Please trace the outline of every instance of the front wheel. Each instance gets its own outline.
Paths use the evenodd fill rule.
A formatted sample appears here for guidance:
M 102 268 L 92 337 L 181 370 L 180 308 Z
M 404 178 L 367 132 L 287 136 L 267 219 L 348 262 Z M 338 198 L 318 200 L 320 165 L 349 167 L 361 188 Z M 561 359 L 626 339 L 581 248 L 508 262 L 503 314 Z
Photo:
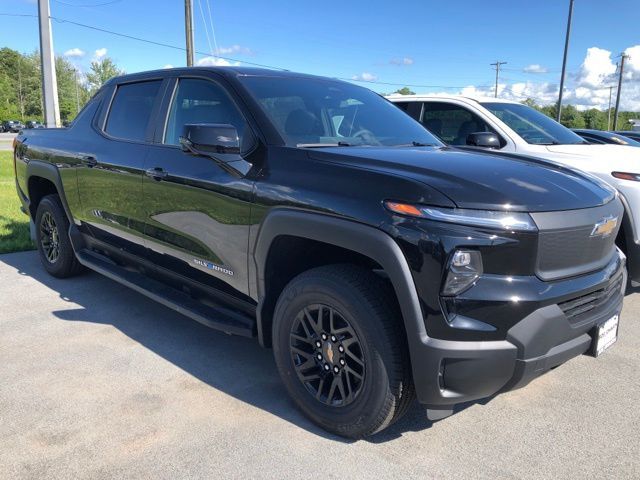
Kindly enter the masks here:
M 405 337 L 400 316 L 389 286 L 374 273 L 351 265 L 333 265 L 313 269 L 299 275 L 286 286 L 277 303 L 274 314 L 273 337 L 274 353 L 279 372 L 290 395 L 301 410 L 313 421 L 328 431 L 351 438 L 359 438 L 371 435 L 387 427 L 401 416 L 414 397 Z

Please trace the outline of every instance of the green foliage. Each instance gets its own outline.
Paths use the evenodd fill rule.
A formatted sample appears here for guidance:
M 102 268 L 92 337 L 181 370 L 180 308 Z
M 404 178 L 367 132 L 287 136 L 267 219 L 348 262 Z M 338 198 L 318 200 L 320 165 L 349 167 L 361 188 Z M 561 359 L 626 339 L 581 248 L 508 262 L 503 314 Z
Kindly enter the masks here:
M 574 105 L 563 105 L 561 117 L 561 123 L 568 128 L 582 128 L 602 130 L 613 129 L 613 117 L 614 113 L 612 108 L 611 115 L 611 123 L 608 128 L 608 112 L 594 108 L 580 112 Z M 533 108 L 556 120 L 557 112 L 557 104 L 541 106 L 536 103 L 534 99 L 528 98 L 520 102 Z M 618 121 L 618 130 L 631 130 L 633 126 L 629 122 L 630 119 L 640 119 L 640 112 L 619 112 Z
M 602 130 L 607 130 L 607 119 L 608 121 L 607 113 L 594 108 L 582 112 L 585 124 L 585 128 L 591 129 Z
M 399 89 L 392 93 L 394 93 L 404 95 L 413 95 L 416 93 L 407 87 L 402 87 L 404 88 Z
M 95 93 L 105 82 L 114 77 L 124 74 L 124 71 L 120 70 L 113 61 L 108 57 L 104 57 L 103 59 L 91 62 L 90 72 L 87 75 L 87 80 L 91 93 Z
M 43 121 L 43 112 L 41 86 L 40 56 L 37 51 L 29 54 L 24 54 L 8 48 L 1 48 L 0 53 L 0 121 L 9 120 L 20 120 L 24 122 L 30 120 Z M 99 61 L 92 62 L 91 72 L 87 74 L 87 82 L 83 81 L 82 76 L 66 58 L 57 56 L 55 60 L 61 121 L 70 122 L 89 99 L 96 89 L 113 76 L 122 74 L 113 61 L 106 57 Z
M 569 128 L 585 128 L 585 121 L 582 112 L 578 111 L 576 107 L 572 105 L 565 105 L 562 109 L 561 114 L 561 118 L 560 123 Z

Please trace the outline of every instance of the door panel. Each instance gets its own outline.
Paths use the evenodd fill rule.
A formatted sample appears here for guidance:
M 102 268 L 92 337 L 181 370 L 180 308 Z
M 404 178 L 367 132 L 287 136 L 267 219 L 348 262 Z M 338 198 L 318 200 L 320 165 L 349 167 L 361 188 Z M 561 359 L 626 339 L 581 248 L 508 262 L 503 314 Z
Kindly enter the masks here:
M 144 255 L 144 215 L 145 211 L 142 207 L 142 180 L 145 158 L 149 150 L 147 142 L 151 139 L 151 119 L 159 104 L 162 80 L 152 80 L 124 84 L 117 86 L 107 117 L 105 131 L 95 137 L 91 150 L 80 154 L 82 167 L 78 169 L 78 189 L 82 207 L 80 217 L 85 232 L 107 243 L 135 254 Z
M 222 86 L 208 79 L 179 79 L 171 104 L 167 106 L 168 112 L 166 132 L 162 137 L 165 144 L 151 146 L 145 165 L 147 172 L 143 180 L 143 200 L 145 207 L 145 238 L 148 258 L 156 264 L 215 288 L 234 294 L 248 294 L 247 264 L 248 260 L 248 245 L 253 181 L 236 177 L 224 170 L 212 159 L 184 152 L 177 144 L 183 125 L 194 123 L 222 123 L 234 125 L 241 136 L 247 126 L 241 114 Z

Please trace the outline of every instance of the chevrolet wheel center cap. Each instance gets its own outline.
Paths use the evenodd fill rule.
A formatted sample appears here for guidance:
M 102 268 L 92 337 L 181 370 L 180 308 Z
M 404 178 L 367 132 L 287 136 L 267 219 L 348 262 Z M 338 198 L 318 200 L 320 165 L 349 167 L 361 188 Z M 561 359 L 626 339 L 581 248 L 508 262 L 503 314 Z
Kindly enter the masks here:
M 329 361 L 329 362 L 333 364 L 333 360 L 334 356 L 333 348 L 331 344 L 327 342 L 325 345 L 325 352 L 326 357 Z

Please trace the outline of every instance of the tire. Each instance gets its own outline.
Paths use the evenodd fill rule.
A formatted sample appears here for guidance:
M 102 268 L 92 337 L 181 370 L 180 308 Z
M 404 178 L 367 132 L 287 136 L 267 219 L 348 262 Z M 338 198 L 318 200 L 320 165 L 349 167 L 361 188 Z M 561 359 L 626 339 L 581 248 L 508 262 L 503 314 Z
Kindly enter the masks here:
M 35 219 L 36 241 L 40 259 L 43 266 L 50 275 L 59 278 L 68 278 L 81 273 L 84 269 L 77 260 L 69 238 L 69 222 L 58 195 L 52 194 L 43 197 L 38 206 Z
M 294 278 L 284 289 L 276 304 L 273 325 L 273 342 L 275 361 L 288 393 L 306 416 L 327 431 L 349 438 L 363 438 L 383 430 L 401 417 L 415 397 L 405 335 L 400 314 L 389 285 L 373 272 L 351 265 L 329 265 L 307 271 Z

